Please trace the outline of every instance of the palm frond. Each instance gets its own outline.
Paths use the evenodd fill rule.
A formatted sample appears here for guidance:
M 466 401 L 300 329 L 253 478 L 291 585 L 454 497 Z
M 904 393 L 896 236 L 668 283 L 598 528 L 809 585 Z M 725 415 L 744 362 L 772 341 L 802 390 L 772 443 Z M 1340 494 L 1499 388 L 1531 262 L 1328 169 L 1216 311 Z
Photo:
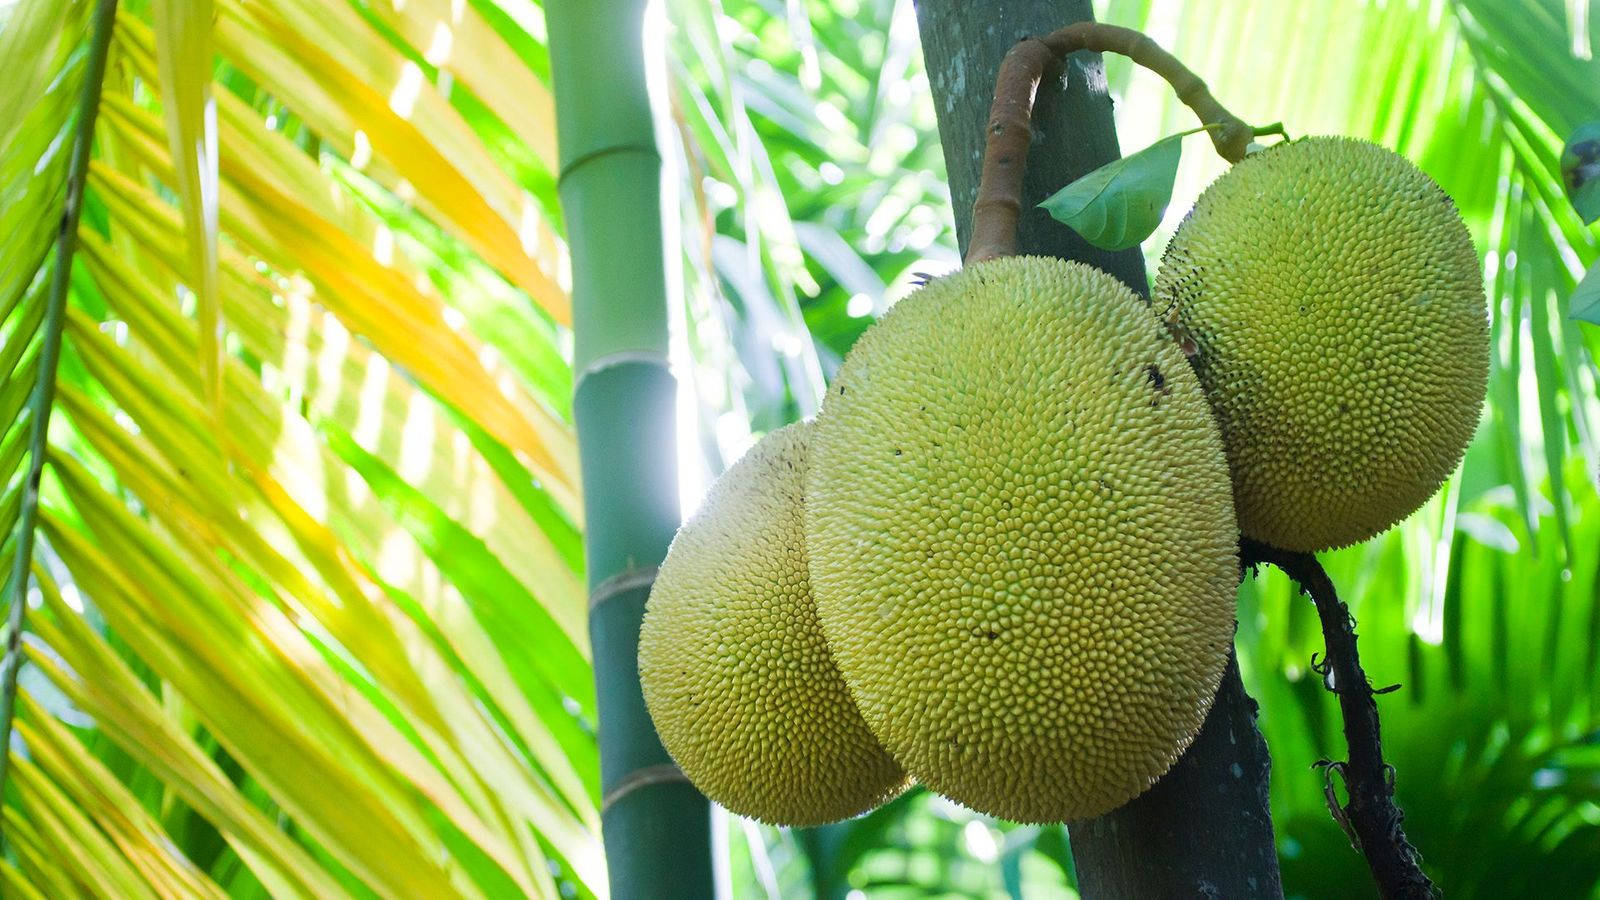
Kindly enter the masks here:
M 15 571 L 9 608 L 30 613 L 11 665 L 25 660 L 1 829 L 12 852 L 0 877 L 48 896 L 544 896 L 601 894 L 593 692 L 585 631 L 576 453 L 570 422 L 563 250 L 547 190 L 555 145 L 546 82 L 474 8 L 436 2 L 362 13 L 350 5 L 226 2 L 118 9 L 84 181 L 85 215 L 59 326 L 63 348 L 35 528 L 27 524 L 26 427 L 12 427 L 2 442 L 6 550 L 36 533 L 40 550 L 29 591 Z M 9 237 L 4 246 L 4 407 L 21 413 L 42 365 L 52 224 L 61 218 L 76 87 L 83 76 L 88 6 L 23 2 L 1 32 L 6 48 L 37 62 L 0 95 L 16 126 L 0 169 Z

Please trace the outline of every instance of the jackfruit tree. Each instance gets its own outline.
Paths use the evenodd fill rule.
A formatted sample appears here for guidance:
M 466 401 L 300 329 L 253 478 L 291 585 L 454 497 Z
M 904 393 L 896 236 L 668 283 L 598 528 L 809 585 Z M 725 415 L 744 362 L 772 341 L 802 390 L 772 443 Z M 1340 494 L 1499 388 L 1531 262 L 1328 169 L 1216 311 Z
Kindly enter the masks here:
M 891 0 L 332 0 L 0 0 L 0 422 L 0 540 L 9 564 L 0 612 L 0 896 L 596 897 L 1257 896 L 1292 895 L 1349 897 L 1376 874 L 1388 895 L 1425 894 L 1405 833 L 1449 896 L 1589 896 L 1600 882 L 1600 783 L 1593 775 L 1600 529 L 1597 373 L 1600 309 L 1600 21 L 1567 0 L 1102 2 L 1204 70 L 1216 95 L 1309 139 L 1234 124 L 1172 60 L 1126 31 L 1051 31 L 1087 2 Z M 1079 43 L 1132 54 L 1170 76 L 1222 142 L 1231 170 L 1206 147 L 1168 84 L 1111 53 L 1056 55 Z M 1477 261 L 1488 283 L 1492 402 L 1458 466 L 1483 383 Z M 976 216 L 979 160 L 991 135 L 998 174 Z M 1161 189 L 1186 145 L 1181 189 Z
M 1408 162 L 1376 145 L 1319 137 L 1259 146 L 1282 127 L 1252 128 L 1227 111 L 1181 63 L 1136 31 L 1082 22 L 1016 43 L 998 67 L 963 271 L 929 280 L 863 334 L 836 375 L 815 423 L 774 433 L 718 481 L 704 510 L 681 529 L 648 602 L 639 660 L 645 695 L 668 750 L 693 783 L 733 810 L 787 824 L 823 823 L 872 807 L 909 778 L 974 810 L 1021 822 L 1085 822 L 1128 806 L 1164 777 L 1200 734 L 1223 678 L 1232 642 L 1234 580 L 1241 566 L 1277 565 L 1310 593 L 1325 629 L 1329 683 L 1338 685 L 1351 761 L 1335 765 L 1351 797 L 1339 810 L 1386 897 L 1429 897 L 1433 889 L 1404 833 L 1379 742 L 1374 692 L 1360 669 L 1350 617 L 1311 552 L 1363 540 L 1416 510 L 1458 463 L 1482 406 L 1488 360 L 1483 288 L 1469 237 L 1449 198 Z M 1079 49 L 1121 53 L 1162 76 L 1199 118 L 1231 170 L 1206 192 L 1169 246 L 1151 303 L 1094 266 L 1016 253 L 1035 97 L 1045 72 Z M 1225 891 L 1279 891 L 1271 857 L 1259 873 L 1235 866 Z M 1109 894 L 1147 894 L 1216 881 L 1188 871 L 1166 885 L 1101 882 Z M 1139 226 L 1115 221 L 1120 246 Z

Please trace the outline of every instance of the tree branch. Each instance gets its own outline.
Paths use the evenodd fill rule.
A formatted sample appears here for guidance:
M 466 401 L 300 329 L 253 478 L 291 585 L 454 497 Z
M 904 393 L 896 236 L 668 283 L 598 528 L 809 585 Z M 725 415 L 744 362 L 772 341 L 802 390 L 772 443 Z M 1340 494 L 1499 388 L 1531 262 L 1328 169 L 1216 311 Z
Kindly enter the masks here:
M 1017 225 L 1021 212 L 1022 181 L 1032 137 L 1031 120 L 1036 90 L 1046 68 L 1060 57 L 1040 39 L 1026 38 L 1017 43 L 1003 60 L 998 75 L 989 119 L 978 193 L 972 217 L 972 236 L 965 260 L 966 264 L 1015 254 L 1017 245 Z
M 1402 828 L 1404 815 L 1394 801 L 1393 769 L 1383 761 L 1378 712 L 1374 696 L 1392 689 L 1374 691 L 1359 662 L 1354 621 L 1323 568 L 1312 554 L 1285 551 L 1245 538 L 1240 543 L 1241 565 L 1252 568 L 1268 562 L 1286 573 L 1311 598 L 1317 610 L 1325 640 L 1325 658 L 1319 663 L 1313 660 L 1313 669 L 1323 676 L 1325 686 L 1339 697 L 1349 761 L 1326 763 L 1330 810 L 1365 858 L 1383 897 L 1423 900 L 1435 896 L 1435 888 L 1420 867 L 1420 854 L 1409 842 Z M 1349 800 L 1339 807 L 1331 782 L 1335 773 L 1343 777 Z
M 1227 110 L 1211 94 L 1204 81 L 1144 34 L 1135 30 L 1092 22 L 1078 22 L 1039 38 L 1023 38 L 1005 57 L 998 72 L 988 125 L 981 180 L 972 218 L 972 236 L 965 259 L 966 264 L 1015 254 L 1017 245 L 1017 224 L 1020 216 L 1023 172 L 1032 135 L 1030 125 L 1035 92 L 1047 68 L 1075 51 L 1116 52 L 1161 76 L 1172 86 L 1180 100 L 1192 109 L 1206 128 L 1219 154 L 1232 163 L 1243 159 L 1252 136 L 1267 129 L 1254 129 Z

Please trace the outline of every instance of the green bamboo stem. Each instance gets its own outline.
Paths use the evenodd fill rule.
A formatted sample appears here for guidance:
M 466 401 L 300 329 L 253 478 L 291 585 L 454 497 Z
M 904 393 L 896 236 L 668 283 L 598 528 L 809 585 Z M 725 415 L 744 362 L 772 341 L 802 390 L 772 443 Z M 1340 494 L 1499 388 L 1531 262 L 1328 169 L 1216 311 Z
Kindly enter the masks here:
M 558 122 L 561 165 L 559 189 L 572 259 L 576 378 L 574 404 L 586 507 L 590 624 L 599 710 L 603 833 L 613 899 L 713 897 L 709 804 L 674 765 L 654 731 L 640 692 L 637 667 L 638 629 L 654 574 L 679 523 L 675 427 L 676 384 L 668 365 L 668 307 L 660 198 L 661 157 L 656 146 L 644 55 L 644 0 L 548 0 L 545 6 Z
M 83 193 L 106 64 L 118 0 L 99 0 L 94 14 L 93 27 L 68 170 L 63 212 L 56 238 L 56 252 L 44 319 L 36 378 L 28 406 L 30 418 L 29 461 L 18 520 L 15 560 L 4 590 L 8 601 L 5 657 L 0 668 L 0 797 L 4 794 L 17 687 L 22 657 L 21 638 L 26 622 L 26 586 L 32 562 L 40 485 L 45 458 L 49 421 L 53 405 L 72 261 L 76 248 Z M 0 850 L 4 847 L 3 820 L 0 820 Z

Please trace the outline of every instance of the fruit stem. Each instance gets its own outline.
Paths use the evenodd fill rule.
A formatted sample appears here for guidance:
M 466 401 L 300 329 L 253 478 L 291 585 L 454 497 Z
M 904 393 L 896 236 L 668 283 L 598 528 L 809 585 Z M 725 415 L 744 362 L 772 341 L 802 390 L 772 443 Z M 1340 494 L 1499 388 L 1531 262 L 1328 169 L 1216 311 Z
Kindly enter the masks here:
M 1348 762 L 1320 761 L 1328 777 L 1327 795 L 1330 812 L 1365 858 L 1382 897 L 1422 900 L 1436 896 L 1435 887 L 1421 869 L 1419 852 L 1411 845 L 1402 828 L 1404 813 L 1395 803 L 1393 769 L 1383 761 L 1376 694 L 1390 692 L 1398 686 L 1374 690 L 1360 664 L 1353 617 L 1338 596 L 1330 578 L 1313 554 L 1284 551 L 1246 538 L 1240 542 L 1241 563 L 1249 568 L 1268 562 L 1286 573 L 1313 601 L 1324 633 L 1326 656 L 1320 663 L 1313 659 L 1313 669 L 1323 675 L 1325 686 L 1339 698 L 1349 758 Z M 1349 800 L 1340 807 L 1331 781 L 1335 772 L 1343 778 Z
M 1043 37 L 1023 38 L 1006 56 L 999 70 L 990 114 L 982 173 L 972 219 L 972 235 L 965 264 L 1016 254 L 1017 225 L 1021 212 L 1022 181 L 1031 138 L 1031 117 L 1036 90 L 1048 66 L 1079 50 L 1117 53 L 1158 74 L 1172 86 L 1180 100 L 1197 114 L 1221 157 L 1235 163 L 1243 159 L 1256 130 L 1232 114 L 1213 97 L 1202 79 L 1144 34 L 1136 30 L 1093 22 L 1077 22 Z

